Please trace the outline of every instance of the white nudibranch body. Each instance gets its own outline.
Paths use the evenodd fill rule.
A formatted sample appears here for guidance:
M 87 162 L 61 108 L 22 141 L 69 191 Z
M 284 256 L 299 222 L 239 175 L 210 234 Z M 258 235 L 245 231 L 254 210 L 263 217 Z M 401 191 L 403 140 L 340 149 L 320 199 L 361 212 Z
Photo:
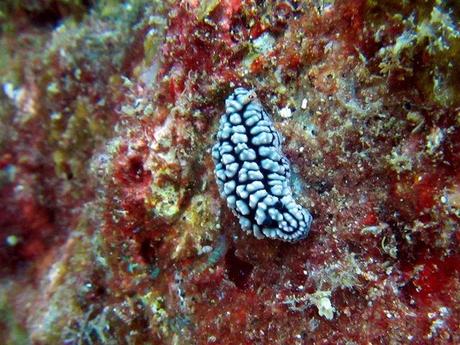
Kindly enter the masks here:
M 227 204 L 238 218 L 242 229 L 258 238 L 269 238 L 292 242 L 305 238 L 309 232 L 312 221 L 311 214 L 294 200 L 290 186 L 290 163 L 281 151 L 282 136 L 275 129 L 271 119 L 263 108 L 254 91 L 249 91 L 239 86 L 226 100 L 226 112 L 221 117 L 216 143 L 212 149 L 212 155 L 215 165 L 215 175 L 220 193 L 226 200 Z

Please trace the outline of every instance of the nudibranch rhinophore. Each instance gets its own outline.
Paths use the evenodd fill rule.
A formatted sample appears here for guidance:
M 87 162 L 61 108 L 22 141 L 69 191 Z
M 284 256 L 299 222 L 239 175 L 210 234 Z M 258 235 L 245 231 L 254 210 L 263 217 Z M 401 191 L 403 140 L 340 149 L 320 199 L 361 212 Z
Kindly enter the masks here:
M 254 91 L 239 87 L 228 97 L 225 103 L 226 110 L 220 120 L 217 136 L 217 141 L 212 149 L 212 155 L 215 165 L 215 175 L 220 194 L 225 198 L 228 206 L 238 218 L 242 229 L 258 238 L 266 237 L 290 242 L 294 242 L 306 237 L 311 227 L 312 217 L 308 210 L 297 204 L 293 197 L 290 185 L 290 164 L 281 149 L 282 137 L 276 130 L 271 119 L 263 108 Z

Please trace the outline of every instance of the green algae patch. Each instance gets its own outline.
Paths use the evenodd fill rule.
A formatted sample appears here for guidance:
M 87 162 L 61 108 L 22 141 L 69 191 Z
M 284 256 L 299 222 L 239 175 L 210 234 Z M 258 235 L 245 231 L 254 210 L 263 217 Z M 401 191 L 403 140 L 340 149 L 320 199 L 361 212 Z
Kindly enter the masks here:
M 157 293 L 153 291 L 139 297 L 146 311 L 146 313 L 149 317 L 149 324 L 151 328 L 159 331 L 162 335 L 166 337 L 170 336 L 169 322 L 169 318 L 164 298 Z
M 179 201 L 180 201 L 181 193 L 175 185 L 170 183 L 166 183 L 161 186 L 155 185 L 157 184 L 152 185 L 152 194 L 148 201 L 148 205 L 152 208 L 152 213 L 153 217 L 158 217 L 164 220 L 170 224 L 176 219 L 179 214 L 180 210 Z
M 218 233 L 218 216 L 213 211 L 212 205 L 214 200 L 208 192 L 207 194 L 193 196 L 187 208 L 181 213 L 181 217 L 175 225 L 179 232 L 179 236 L 177 240 L 177 244 L 172 254 L 172 258 L 175 259 L 182 257 L 193 256 L 203 252 L 204 243 L 213 241 Z
M 61 177 L 71 177 L 78 176 L 84 170 L 84 165 L 87 163 L 86 152 L 94 147 L 96 143 L 101 138 L 105 137 L 107 131 L 104 126 L 101 120 L 92 115 L 93 111 L 91 103 L 86 98 L 80 98 L 76 100 L 75 111 L 66 121 L 62 114 L 53 114 L 51 117 L 51 129 L 49 133 L 51 140 L 56 142 L 57 148 L 53 153 L 56 174 Z
M 3 332 L 0 332 L 0 342 L 5 345 L 27 345 L 31 344 L 27 330 L 25 329 L 17 319 L 13 309 L 11 305 L 9 305 L 6 295 L 7 291 L 4 287 L 0 287 L 0 328 Z
M 440 4 L 432 5 L 428 2 L 423 2 L 423 5 L 417 7 L 415 12 L 405 14 L 405 6 L 400 7 L 398 12 L 397 7 L 388 7 L 387 10 L 391 16 L 390 23 L 374 22 L 378 29 L 374 36 L 375 42 L 388 41 L 388 43 L 377 52 L 381 60 L 379 64 L 380 72 L 390 78 L 402 81 L 411 77 L 417 75 L 415 82 L 418 88 L 435 103 L 441 106 L 457 106 L 460 102 L 460 89 L 457 81 L 460 76 L 460 30 L 451 10 Z M 423 61 L 422 65 L 414 63 L 420 59 Z M 389 24 L 394 29 L 390 30 Z
M 196 16 L 197 20 L 201 22 L 206 17 L 218 6 L 221 1 L 222 0 L 203 0 L 205 1 L 200 1 L 200 4 L 196 12 Z

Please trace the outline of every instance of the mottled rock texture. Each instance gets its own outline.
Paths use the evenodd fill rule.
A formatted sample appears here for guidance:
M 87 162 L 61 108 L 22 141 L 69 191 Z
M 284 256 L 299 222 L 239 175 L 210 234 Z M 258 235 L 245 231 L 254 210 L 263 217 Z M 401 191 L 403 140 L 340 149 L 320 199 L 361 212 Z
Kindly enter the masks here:
M 7 0 L 0 2 L 0 344 L 252 344 L 460 344 L 460 83 L 460 6 L 457 1 L 275 1 L 205 0 L 163 1 Z M 219 194 L 211 152 L 227 96 L 238 86 L 254 90 L 272 119 L 274 128 L 284 137 L 283 151 L 291 165 L 290 187 L 298 204 L 312 211 L 314 221 L 307 239 L 292 243 L 256 238 L 241 231 L 239 222 Z

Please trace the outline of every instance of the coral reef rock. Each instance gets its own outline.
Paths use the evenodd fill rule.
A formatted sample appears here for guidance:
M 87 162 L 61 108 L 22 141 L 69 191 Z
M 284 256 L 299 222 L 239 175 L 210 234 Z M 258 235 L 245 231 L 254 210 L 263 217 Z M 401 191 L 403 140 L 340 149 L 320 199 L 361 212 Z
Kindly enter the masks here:
M 0 345 L 148 344 L 205 345 L 402 344 L 460 344 L 460 55 L 460 4 L 455 1 L 384 1 L 362 0 L 303 1 L 207 0 L 199 1 L 119 0 L 2 0 L 0 10 Z M 214 174 L 212 151 L 226 99 L 238 87 L 254 90 L 272 121 L 273 131 L 283 136 L 283 153 L 290 165 L 289 187 L 298 206 L 312 211 L 313 222 L 307 238 L 291 243 L 257 238 L 242 231 L 238 220 L 221 196 Z

